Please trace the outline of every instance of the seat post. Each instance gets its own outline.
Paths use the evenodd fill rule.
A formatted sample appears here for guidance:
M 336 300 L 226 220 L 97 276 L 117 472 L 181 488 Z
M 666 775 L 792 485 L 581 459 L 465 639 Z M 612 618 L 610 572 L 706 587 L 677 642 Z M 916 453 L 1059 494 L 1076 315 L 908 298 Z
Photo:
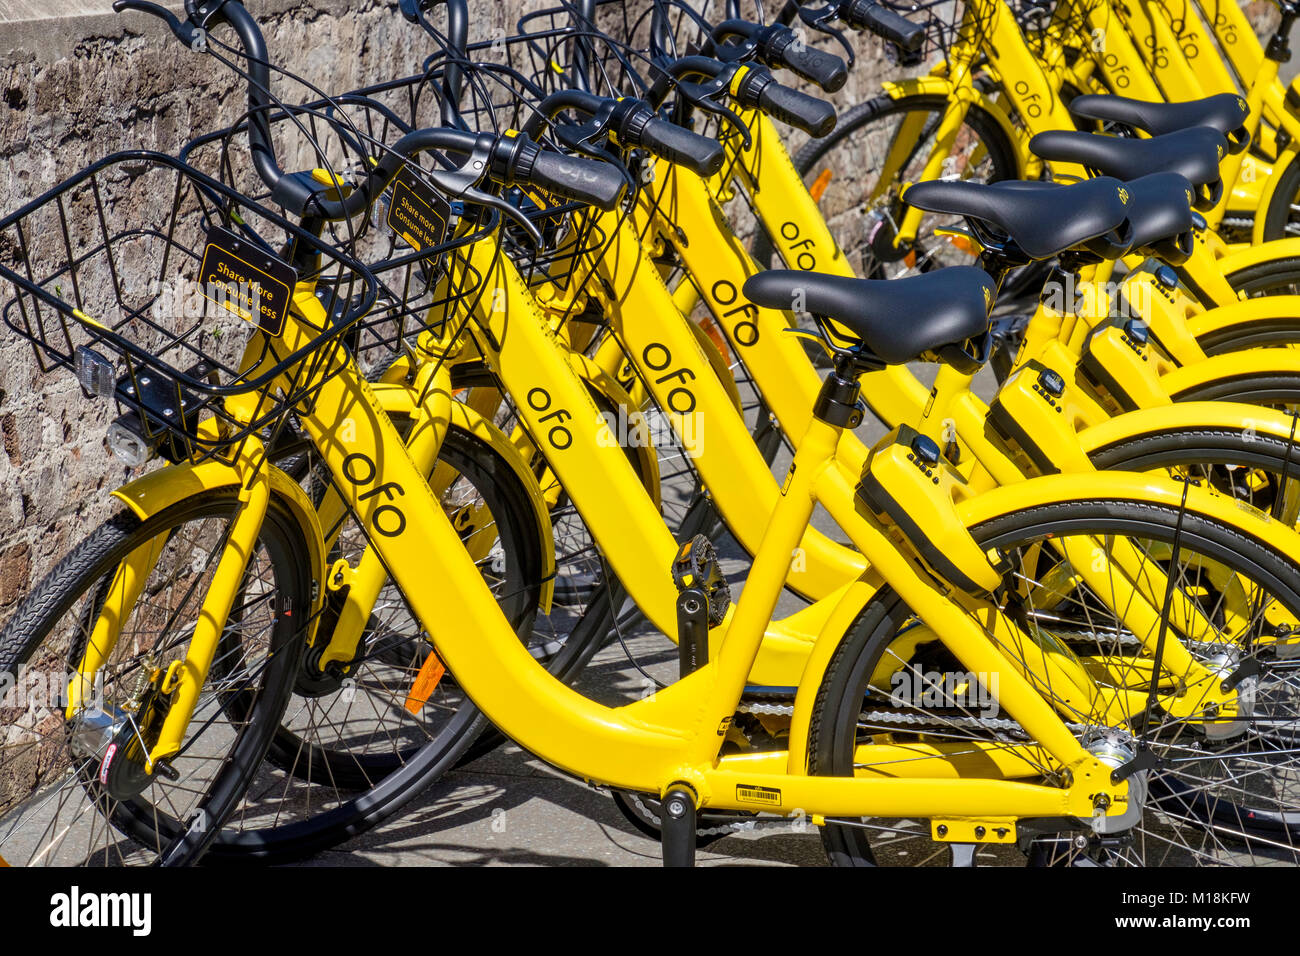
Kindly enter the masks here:
M 1300 7 L 1291 0 L 1284 0 L 1280 3 L 1281 17 L 1279 25 L 1267 44 L 1265 55 L 1267 59 L 1279 64 L 1288 63 L 1291 57 L 1290 42 L 1290 33 L 1297 19 L 1300 15 Z
M 822 384 L 813 412 L 815 418 L 836 428 L 854 428 L 861 424 L 865 410 L 860 400 L 860 387 L 857 376 L 863 371 L 878 370 L 883 366 L 878 362 L 864 361 L 865 357 L 857 350 L 835 349 L 833 353 L 833 368 Z

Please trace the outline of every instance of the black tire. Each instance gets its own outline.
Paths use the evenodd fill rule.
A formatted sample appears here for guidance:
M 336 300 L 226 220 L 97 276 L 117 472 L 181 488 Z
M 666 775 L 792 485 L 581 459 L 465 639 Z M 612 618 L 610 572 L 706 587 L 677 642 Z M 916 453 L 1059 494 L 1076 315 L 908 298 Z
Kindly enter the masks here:
M 1250 298 L 1274 295 L 1292 295 L 1300 293 L 1300 257 L 1283 257 L 1263 262 L 1225 274 L 1225 278 L 1234 291 L 1243 292 Z M 1258 344 L 1290 344 L 1300 341 L 1300 337 L 1295 330 L 1297 325 L 1293 322 L 1274 330 L 1276 341 L 1265 341 Z M 1251 347 L 1254 343 L 1247 340 L 1246 344 L 1236 345 L 1236 349 Z
M 1081 857 L 1113 863 L 1175 864 L 1239 862 L 1238 856 L 1299 859 L 1300 815 L 1289 810 L 1296 798 L 1288 782 L 1277 798 L 1287 812 L 1267 813 L 1268 826 L 1253 828 L 1250 801 L 1267 802 L 1267 792 L 1252 775 L 1275 767 L 1294 781 L 1294 730 L 1284 731 L 1276 747 L 1276 764 L 1258 746 L 1274 731 L 1245 730 L 1241 756 L 1254 771 L 1227 768 L 1234 745 L 1225 744 L 1221 754 L 1208 742 L 1204 754 L 1189 725 L 1172 719 L 1155 728 L 1152 747 L 1179 754 L 1180 760 L 1147 775 L 1149 793 L 1131 847 L 1100 847 L 1089 837 L 1076 849 L 1073 836 L 1062 841 Z M 1190 568 L 1222 566 L 1261 588 L 1293 616 L 1300 610 L 1300 566 L 1238 530 L 1190 512 L 1179 518 L 1178 509 L 1145 503 L 1096 499 L 1043 505 L 1008 514 L 970 529 L 983 547 L 1039 561 L 1052 553 L 1044 543 L 1051 535 L 1112 534 L 1154 543 L 1156 555 L 1179 534 L 1180 550 Z M 854 745 L 877 722 L 893 731 L 898 744 L 927 731 L 889 717 L 890 712 L 917 717 L 952 743 L 959 723 L 952 717 L 931 716 L 925 705 L 904 706 L 892 693 L 871 685 L 873 675 L 902 673 L 908 667 L 946 666 L 944 656 L 956 662 L 937 640 L 922 641 L 913 648 L 893 643 L 913 615 L 887 587 L 862 610 L 833 656 L 816 699 L 810 725 L 810 773 L 838 776 L 854 775 Z M 900 846 L 908 846 L 907 863 L 924 862 L 937 852 L 926 826 L 915 832 L 883 821 L 856 826 L 839 820 L 823 828 L 824 844 L 833 862 L 842 865 L 874 865 L 896 861 Z M 1052 633 L 1069 641 L 1120 641 L 1122 636 L 1093 624 L 1099 601 L 1083 589 L 1050 606 L 1055 623 L 1070 614 L 1076 624 L 1052 623 Z M 1298 685 L 1295 662 L 1275 659 L 1270 649 L 1257 655 L 1269 679 L 1284 688 L 1279 708 L 1293 727 Z M 1240 788 L 1243 807 L 1210 794 L 1215 787 Z M 993 859 L 1014 865 L 1025 859 L 1011 847 L 993 849 Z M 884 860 L 876 852 L 874 832 L 895 830 Z M 1184 594 L 1207 592 L 1199 600 L 1217 600 L 1202 574 Z M 1222 778 L 1209 778 L 1204 764 L 1224 762 Z M 1199 777 L 1207 776 L 1201 800 L 1188 798 Z M 880 668 L 892 645 L 902 648 L 886 668 Z M 1024 564 L 1030 585 L 1039 581 L 1033 564 Z M 1170 840 L 1164 830 L 1175 829 L 1184 839 Z M 1216 829 L 1227 815 L 1236 826 Z M 987 730 L 971 730 L 971 734 L 988 741 Z M 1030 856 L 1041 863 L 1037 847 L 1029 846 Z M 1038 613 L 1032 602 L 1020 612 Z
M 1265 214 L 1265 221 L 1262 237 L 1267 241 L 1300 235 L 1300 214 L 1292 210 L 1292 205 L 1300 201 L 1300 155 L 1293 154 L 1290 162 L 1281 170 L 1275 170 L 1272 175 L 1277 178 L 1277 184 Z
M 0 723 L 10 734 L 0 765 L 0 853 L 10 864 L 39 863 L 56 865 L 189 864 L 198 860 L 224 819 L 242 809 L 244 793 L 278 726 L 305 645 L 299 630 L 311 605 L 312 571 L 303 557 L 309 552 L 300 527 L 278 499 L 273 498 L 262 531 L 182 750 L 173 762 L 177 781 L 156 773 L 138 794 L 115 799 L 99 780 L 112 735 L 124 753 L 120 731 L 95 729 L 93 710 L 83 710 L 72 723 L 65 720 L 61 706 L 48 706 L 40 719 L 31 705 L 10 695 L 0 707 Z M 130 512 L 117 513 L 72 550 L 35 588 L 0 632 L 0 674 L 17 674 L 20 667 L 71 669 L 81 660 L 116 569 L 130 553 L 162 535 L 167 539 L 148 580 L 104 669 L 102 714 L 124 713 L 116 707 L 139 697 L 142 668 L 162 666 L 184 654 L 190 631 L 173 621 L 189 619 L 206 592 L 201 583 L 219 555 L 224 526 L 241 507 L 236 487 L 198 494 L 143 522 Z M 88 839 L 103 839 L 103 847 L 85 847 L 65 834 L 42 842 L 61 829 L 60 813 L 71 813 L 68 835 L 89 824 Z M 111 761 L 128 784 L 133 770 L 118 755 Z M 159 625 L 175 635 L 160 647 Z M 45 828 L 35 838 L 24 824 Z M 163 604 L 179 591 L 177 607 Z M 143 647 L 157 655 L 147 663 Z
M 298 859 L 340 843 L 388 819 L 456 762 L 495 746 L 501 738 L 479 741 L 488 724 L 447 672 L 417 715 L 404 708 L 406 692 L 431 652 L 391 581 L 377 604 L 363 642 L 363 650 L 344 681 L 335 687 L 299 684 L 263 765 L 249 791 L 258 801 L 224 829 L 210 849 L 207 862 L 277 862 Z M 505 616 L 525 641 L 531 635 L 542 583 L 542 545 L 526 489 L 508 462 L 472 434 L 454 426 L 448 430 L 438 462 L 455 473 L 442 499 L 454 518 L 471 512 L 473 524 L 461 534 L 467 545 L 483 550 L 475 535 L 496 536 L 490 547 L 496 556 L 481 565 Z M 568 664 L 566 658 L 547 661 L 556 670 Z M 316 647 L 326 646 L 329 634 L 317 634 Z M 353 561 L 362 543 L 349 539 Z M 460 495 L 449 504 L 447 495 Z

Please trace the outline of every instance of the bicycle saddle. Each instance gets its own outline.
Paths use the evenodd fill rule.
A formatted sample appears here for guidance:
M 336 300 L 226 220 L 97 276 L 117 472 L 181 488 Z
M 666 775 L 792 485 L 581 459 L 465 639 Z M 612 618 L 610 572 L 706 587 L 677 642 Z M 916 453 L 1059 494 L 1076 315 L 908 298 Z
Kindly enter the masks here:
M 1231 93 L 1223 93 L 1185 102 L 1176 103 L 1143 101 L 1112 95 L 1079 95 L 1069 102 L 1070 114 L 1076 118 L 1119 123 L 1156 136 L 1196 127 L 1209 127 L 1223 135 L 1228 140 L 1231 153 L 1239 153 L 1250 144 L 1250 136 L 1244 125 L 1250 116 L 1246 99 Z
M 1081 248 L 1107 259 L 1122 255 L 1130 244 L 1131 228 L 1127 222 L 1129 194 L 1119 180 L 1107 177 L 1100 177 L 1067 186 L 1038 181 L 1009 181 L 987 184 L 963 181 L 930 181 L 913 184 L 903 195 L 904 202 L 926 211 L 964 216 L 986 248 L 998 248 L 1008 256 L 1037 260 L 1050 259 L 1070 249 Z M 1018 249 L 1005 248 L 1008 240 Z
M 1207 127 L 1196 127 L 1147 139 L 1139 139 L 1073 131 L 1055 130 L 1038 134 L 1030 140 L 1030 149 L 1043 160 L 1076 163 L 1100 174 L 1124 180 L 1131 180 L 1161 172 L 1178 173 L 1196 187 L 1196 206 L 1203 210 L 1213 208 L 1222 196 L 1223 184 L 1220 177 L 1219 162 L 1226 153 L 1227 144 L 1222 135 Z
M 1173 266 L 1183 265 L 1193 252 L 1193 215 L 1191 207 L 1194 195 L 1193 187 L 1187 179 L 1176 173 L 1162 172 L 1153 174 L 1128 182 L 1126 187 L 1130 195 L 1129 218 L 1134 234 L 1131 250 L 1149 252 Z
M 969 266 L 954 266 L 916 276 L 889 280 L 861 279 L 792 270 L 767 270 L 750 277 L 743 286 L 744 295 L 757 306 L 789 310 L 800 298 L 806 312 L 833 320 L 857 337 L 867 350 L 886 364 L 902 364 L 934 351 L 941 360 L 961 361 L 964 343 L 988 332 L 988 315 L 996 294 L 994 282 L 983 270 Z

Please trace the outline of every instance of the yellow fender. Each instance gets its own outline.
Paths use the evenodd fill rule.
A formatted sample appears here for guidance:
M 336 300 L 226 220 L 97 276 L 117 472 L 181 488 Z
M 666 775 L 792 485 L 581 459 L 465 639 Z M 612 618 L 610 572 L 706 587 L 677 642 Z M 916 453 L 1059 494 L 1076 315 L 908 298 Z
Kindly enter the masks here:
M 1227 351 L 1239 351 L 1253 347 L 1249 337 L 1253 331 L 1284 330 L 1296 335 L 1296 341 L 1300 344 L 1300 295 L 1277 295 L 1248 299 L 1229 305 L 1211 309 L 1189 317 L 1186 323 L 1187 331 L 1200 342 L 1206 351 L 1217 351 L 1215 344 L 1220 341 L 1228 343 Z M 1242 254 L 1264 251 L 1273 246 L 1288 245 L 1293 247 L 1296 258 L 1300 261 L 1300 239 L 1289 239 L 1258 246 L 1247 247 Z
M 1289 349 L 1268 348 L 1226 353 L 1209 357 L 1203 361 L 1176 369 L 1161 377 L 1161 386 L 1172 399 L 1179 401 L 1192 390 L 1218 383 L 1229 385 L 1235 380 L 1265 380 L 1272 374 L 1300 380 L 1300 352 Z M 1215 397 L 1212 393 L 1204 397 Z
M 1263 236 L 1265 212 L 1273 200 L 1282 172 L 1297 160 L 1297 155 L 1300 151 L 1300 144 L 1292 140 L 1272 165 L 1270 173 L 1262 182 L 1252 230 L 1252 245 L 1259 247 L 1265 242 Z
M 1089 455 L 1112 444 L 1146 435 L 1162 433 L 1187 427 L 1214 429 L 1250 429 L 1259 434 L 1275 437 L 1285 441 L 1291 437 L 1291 416 L 1269 408 L 1241 403 L 1221 401 L 1195 401 L 1138 410 L 1119 415 L 1083 430 L 1078 435 L 1081 449 Z
M 947 98 L 962 98 L 986 111 L 998 124 L 1010 143 L 1015 146 L 1016 178 L 1026 178 L 1028 157 L 1023 134 L 1018 131 L 1001 105 L 982 92 L 971 87 L 956 88 L 947 77 L 933 75 L 885 82 L 881 85 L 884 93 L 895 101 L 911 95 L 935 95 Z
M 517 447 L 497 425 L 479 412 L 463 402 L 453 400 L 449 405 L 448 424 L 471 434 L 483 442 L 506 462 L 522 484 L 528 496 L 543 555 L 543 585 L 538 605 L 543 613 L 549 613 L 554 590 L 556 569 L 553 527 L 545 497 L 536 475 Z M 391 417 L 411 414 L 414 397 L 409 386 L 405 384 L 405 374 L 390 369 L 383 382 L 372 386 L 381 408 Z
M 143 521 L 186 499 L 207 491 L 241 486 L 241 476 L 235 468 L 221 461 L 211 460 L 198 464 L 184 463 L 153 471 L 113 491 L 112 495 Z M 322 533 L 313 504 L 303 489 L 278 468 L 267 464 L 271 495 L 282 501 L 296 520 L 308 544 L 313 586 L 313 603 L 308 643 L 314 640 L 315 624 L 325 589 L 321 586 L 326 572 Z
M 963 524 L 969 528 L 1016 511 L 1059 502 L 1098 498 L 1162 504 L 1177 509 L 1185 486 L 1161 474 L 1109 473 L 1100 494 L 1095 473 L 1069 473 L 1040 477 L 999 487 L 960 502 L 957 507 Z M 806 773 L 808 764 L 808 734 L 815 702 L 829 664 L 851 624 L 857 619 L 884 583 L 871 568 L 845 589 L 813 645 L 798 684 L 790 730 L 787 772 Z M 1264 546 L 1285 554 L 1300 553 L 1300 540 L 1295 531 L 1269 518 L 1265 513 L 1229 497 L 1204 488 L 1187 487 L 1187 510 L 1218 520 L 1261 542 Z
M 1232 275 L 1240 270 L 1264 263 L 1290 258 L 1300 259 L 1300 237 L 1278 239 L 1266 242 L 1262 240 L 1263 216 L 1256 218 L 1256 232 L 1253 245 L 1231 247 L 1232 251 L 1217 260 L 1219 269 L 1227 279 L 1231 279 Z M 1276 176 L 1268 181 L 1269 198 L 1275 188 Z M 1263 210 L 1268 200 L 1266 197 L 1258 208 Z

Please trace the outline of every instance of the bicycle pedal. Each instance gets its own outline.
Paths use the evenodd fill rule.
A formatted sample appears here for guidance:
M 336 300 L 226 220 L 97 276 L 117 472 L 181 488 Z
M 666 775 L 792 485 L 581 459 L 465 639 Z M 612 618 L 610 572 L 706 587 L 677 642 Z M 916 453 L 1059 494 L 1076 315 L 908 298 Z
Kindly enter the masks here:
M 672 576 L 679 593 L 689 589 L 702 591 L 707 600 L 707 617 L 710 628 L 721 624 L 731 603 L 729 586 L 721 570 L 715 548 L 705 535 L 697 535 L 680 547 L 672 566 Z

